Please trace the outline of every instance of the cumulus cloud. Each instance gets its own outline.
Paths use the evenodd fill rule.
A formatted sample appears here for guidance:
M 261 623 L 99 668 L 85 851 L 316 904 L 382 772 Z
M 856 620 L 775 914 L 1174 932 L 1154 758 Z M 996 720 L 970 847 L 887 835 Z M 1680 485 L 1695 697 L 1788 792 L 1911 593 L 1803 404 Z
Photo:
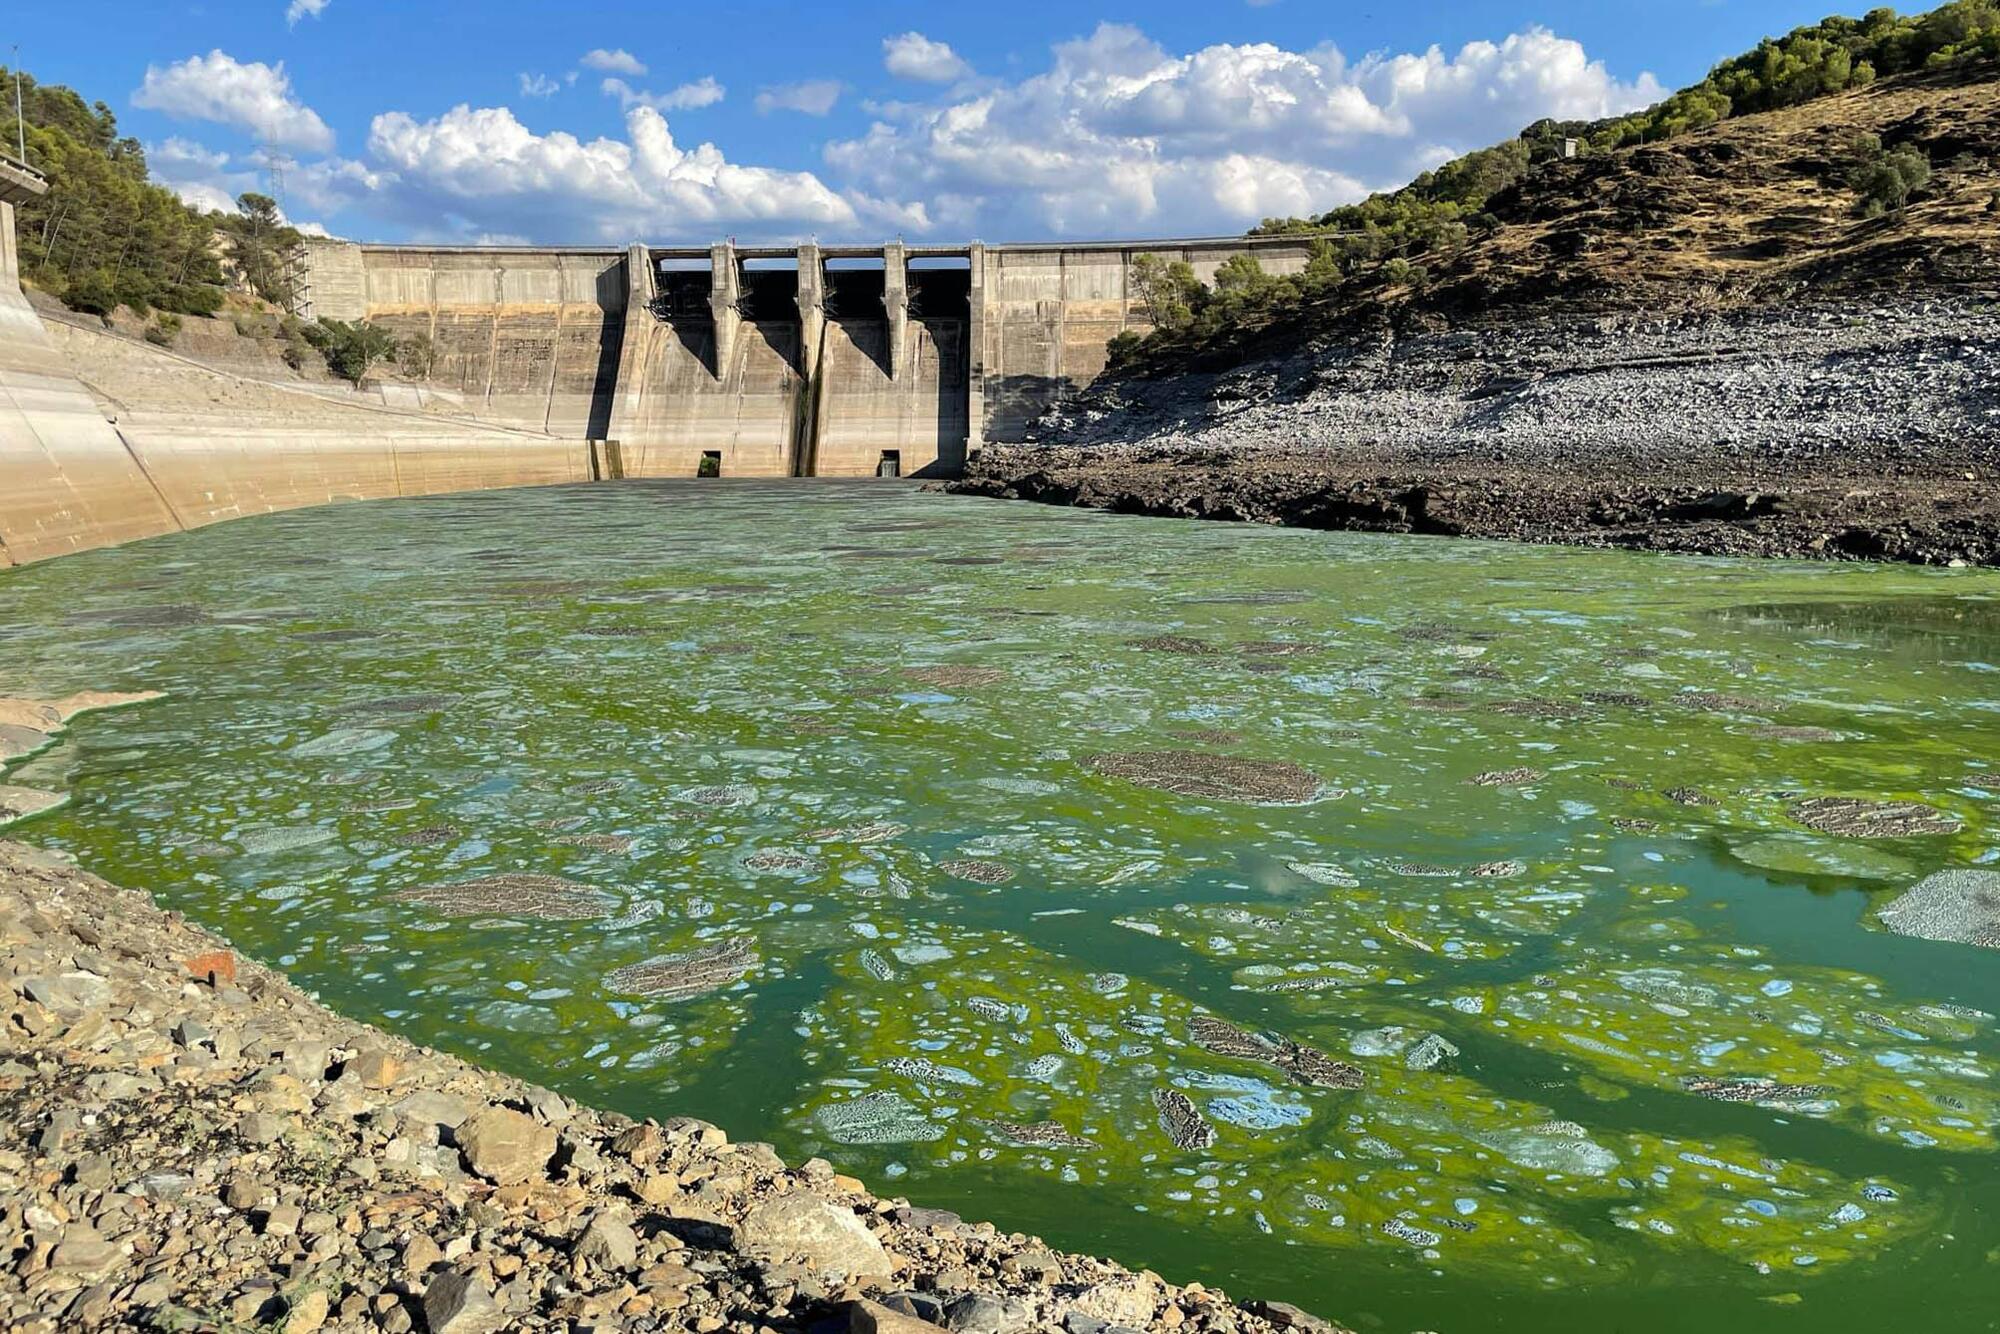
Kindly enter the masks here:
M 258 176 L 251 163 L 237 163 L 228 152 L 211 149 L 197 142 L 176 136 L 146 147 L 149 174 L 191 206 L 207 210 L 235 211 L 237 194 L 260 189 Z
M 914 30 L 883 40 L 885 70 L 896 77 L 931 83 L 950 83 L 972 75 L 972 67 L 946 43 L 935 41 Z
M 267 188 L 259 170 L 269 164 L 259 155 L 236 156 L 178 136 L 146 146 L 149 174 L 193 207 L 232 214 L 237 211 L 237 197 L 248 192 L 264 193 Z M 281 208 L 280 215 L 307 236 L 325 236 L 330 233 L 319 222 L 291 220 Z
M 663 94 L 655 94 L 635 89 L 623 79 L 611 77 L 602 80 L 600 87 L 604 94 L 618 99 L 622 107 L 628 110 L 635 106 L 645 106 L 664 111 L 697 109 L 720 103 L 726 96 L 726 88 L 710 75 L 699 80 L 679 86 Z
M 237 128 L 268 143 L 317 152 L 331 151 L 335 136 L 318 114 L 294 98 L 283 64 L 241 63 L 219 49 L 166 67 L 148 66 L 141 87 L 132 94 L 133 105 L 181 118 L 202 120 Z
M 622 48 L 609 50 L 598 48 L 586 53 L 581 59 L 581 64 L 595 70 L 634 77 L 642 77 L 648 73 L 648 67 Z
M 711 77 L 655 93 L 614 72 L 599 87 L 624 109 L 623 133 L 594 138 L 528 128 L 509 108 L 460 106 L 428 120 L 397 110 L 376 117 L 361 160 L 323 155 L 287 169 L 290 196 L 322 214 L 366 219 L 377 235 L 463 240 L 485 234 L 563 241 L 796 239 L 808 233 L 863 240 L 894 234 L 1025 239 L 1047 236 L 1227 233 L 1272 215 L 1311 214 L 1398 184 L 1451 155 L 1493 142 L 1541 117 L 1588 118 L 1624 112 L 1663 95 L 1653 78 L 1617 79 L 1577 43 L 1540 28 L 1447 50 L 1373 54 L 1352 62 L 1332 45 L 1297 51 L 1270 44 L 1221 44 L 1175 53 L 1132 26 L 1109 24 L 1055 47 L 1041 72 L 1015 80 L 978 79 L 949 47 L 912 32 L 884 42 L 884 66 L 913 82 L 934 84 L 914 100 L 864 104 L 872 122 L 860 135 L 827 142 L 818 174 L 730 161 L 714 144 L 680 147 L 664 115 L 717 104 L 726 91 Z M 231 124 L 269 123 L 294 108 L 282 71 L 239 65 L 218 53 L 220 84 L 197 103 L 174 69 L 149 72 L 144 97 Z M 835 80 L 763 88 L 754 99 L 757 111 L 829 115 L 847 91 Z M 176 188 L 227 190 L 220 178 L 188 168 Z M 644 69 L 628 52 L 597 52 L 585 63 Z M 222 94 L 232 80 L 261 89 L 260 97 Z
M 844 91 L 844 85 L 836 80 L 812 80 L 792 84 L 769 87 L 759 91 L 754 104 L 761 115 L 775 111 L 790 111 L 816 117 L 824 117 L 832 111 Z
M 307 17 L 318 18 L 327 8 L 332 0 L 291 0 L 285 15 L 288 26 L 296 26 L 301 19 Z
M 427 121 L 396 111 L 375 117 L 368 146 L 385 179 L 376 187 L 407 216 L 436 218 L 440 212 L 467 221 L 468 229 L 616 243 L 643 237 L 710 237 L 736 227 L 766 235 L 792 236 L 820 229 L 857 235 L 879 213 L 871 198 L 839 194 L 813 174 L 731 163 L 712 143 L 685 150 L 675 142 L 665 117 L 652 107 L 635 105 L 626 115 L 626 138 L 582 140 L 566 132 L 534 133 L 506 109 L 460 106 Z
M 523 72 L 518 75 L 520 92 L 523 96 L 537 98 L 548 98 L 561 90 L 562 84 L 544 74 Z
M 889 106 L 864 136 L 827 145 L 828 165 L 861 187 L 919 194 L 939 224 L 1016 234 L 1235 230 L 1271 215 L 1315 212 L 1403 182 L 1445 153 L 1484 145 L 1543 116 L 1596 118 L 1645 105 L 1663 94 L 1651 76 L 1621 83 L 1574 42 L 1538 28 L 1458 50 L 1370 56 L 1351 64 L 1331 45 L 1299 52 L 1268 44 L 1221 44 L 1176 56 L 1130 25 L 1102 24 L 1088 37 L 1057 45 L 1048 72 L 931 104 Z

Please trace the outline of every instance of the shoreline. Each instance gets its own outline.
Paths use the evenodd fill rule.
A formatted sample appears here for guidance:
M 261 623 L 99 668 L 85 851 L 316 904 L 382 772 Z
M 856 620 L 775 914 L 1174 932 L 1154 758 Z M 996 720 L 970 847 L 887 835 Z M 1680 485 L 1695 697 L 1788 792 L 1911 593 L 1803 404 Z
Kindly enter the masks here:
M 1095 509 L 1141 516 L 1259 523 L 1320 530 L 1432 535 L 1707 556 L 1857 560 L 1953 567 L 2000 566 L 2000 488 L 1971 476 L 1822 474 L 1763 476 L 1716 472 L 1699 483 L 1637 471 L 1566 472 L 1549 466 L 1404 466 L 1344 460 L 1334 451 L 1291 452 L 1270 448 L 1220 449 L 1133 445 L 989 445 L 956 480 L 932 485 L 943 493 Z
M 819 1158 L 788 1167 L 766 1143 L 733 1144 L 722 1130 L 691 1118 L 633 1121 L 343 1018 L 211 932 L 33 846 L 0 839 L 0 930 L 8 971 L 8 1052 L 0 1067 L 0 1210 L 11 1258 L 0 1284 L 0 1325 L 26 1333 L 115 1328 L 230 1328 L 255 1322 L 294 1334 L 323 1330 L 454 1333 L 533 1328 L 786 1334 L 807 1329 L 909 1334 L 945 1327 L 966 1334 L 1112 1334 L 1125 1329 L 1334 1334 L 1331 1324 L 1280 1302 L 1234 1304 L 1223 1292 L 1051 1249 L 1038 1239 L 877 1195 Z

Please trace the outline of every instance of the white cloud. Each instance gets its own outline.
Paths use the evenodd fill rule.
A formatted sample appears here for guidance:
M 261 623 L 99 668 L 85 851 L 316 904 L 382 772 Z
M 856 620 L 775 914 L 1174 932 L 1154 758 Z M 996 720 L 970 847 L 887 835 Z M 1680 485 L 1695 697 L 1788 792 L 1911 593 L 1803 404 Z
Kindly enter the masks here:
M 330 4 L 332 0 L 291 0 L 285 15 L 288 26 L 295 26 L 304 17 L 319 18 Z
M 183 138 L 175 137 L 146 146 L 149 174 L 187 203 L 198 208 L 232 214 L 237 211 L 236 197 L 247 192 L 266 193 L 269 187 L 260 169 L 266 165 L 256 153 L 242 158 Z M 328 230 L 318 222 L 292 222 L 304 235 L 327 236 Z M 293 189 L 291 202 L 299 203 L 306 192 Z M 304 201 L 308 207 L 319 207 L 310 199 Z M 279 215 L 290 220 L 282 208 Z
M 581 59 L 581 64 L 595 70 L 634 77 L 642 77 L 648 73 L 648 67 L 622 48 L 609 50 L 598 48 L 587 52 Z
M 731 161 L 713 144 L 679 147 L 663 113 L 716 105 L 726 92 L 712 77 L 655 93 L 613 74 L 598 85 L 624 109 L 624 132 L 595 138 L 531 129 L 509 108 L 460 106 L 428 120 L 395 110 L 376 117 L 361 160 L 311 154 L 285 172 L 289 199 L 364 235 L 462 241 L 488 234 L 561 242 L 802 238 L 876 239 L 895 234 L 1027 240 L 1050 235 L 1142 236 L 1236 231 L 1269 215 L 1310 214 L 1401 183 L 1448 156 L 1495 141 L 1543 116 L 1589 119 L 1656 101 L 1662 90 L 1650 76 L 1618 80 L 1577 43 L 1538 28 L 1456 50 L 1373 54 L 1352 63 L 1331 45 L 1298 52 L 1270 44 L 1223 44 L 1172 53 L 1134 27 L 1105 24 L 1086 37 L 1056 45 L 1043 71 L 1011 82 L 962 76 L 916 100 L 864 103 L 873 123 L 860 136 L 826 143 L 819 174 Z M 292 98 L 281 69 L 240 65 L 220 54 L 149 74 L 141 103 L 261 131 L 292 116 L 290 143 L 326 127 Z M 155 168 L 188 197 L 216 199 L 256 185 L 250 164 L 218 155 L 205 167 L 194 147 Z M 755 109 L 827 116 L 847 92 L 838 81 L 818 80 L 761 90 Z M 899 43 L 910 58 L 902 68 L 943 74 L 948 48 L 908 33 L 885 44 L 885 65 Z M 555 81 L 528 75 L 522 91 L 537 96 Z M 637 63 L 625 52 L 592 52 L 593 57 Z
M 889 73 L 898 77 L 932 83 L 950 83 L 972 75 L 972 67 L 946 43 L 935 41 L 914 30 L 883 40 L 884 64 Z
M 171 137 L 163 142 L 146 146 L 149 175 L 175 193 L 184 202 L 199 209 L 235 212 L 237 195 L 262 189 L 261 178 L 251 163 L 235 161 L 230 154 L 184 138 Z
M 560 91 L 563 85 L 550 77 L 539 73 L 531 74 L 523 72 L 518 75 L 520 92 L 523 96 L 537 98 L 547 98 Z
M 1471 42 L 1452 57 L 1435 47 L 1421 54 L 1373 55 L 1351 64 L 1331 45 L 1301 52 L 1266 44 L 1216 45 L 1183 56 L 1169 53 L 1134 27 L 1106 23 L 1086 38 L 1059 44 L 1047 72 L 925 105 L 890 105 L 862 138 L 828 144 L 824 156 L 834 171 L 859 187 L 919 196 L 938 226 L 993 235 L 1233 231 L 1271 215 L 1315 212 L 1403 182 L 1435 160 L 1440 147 L 1456 152 L 1493 142 L 1543 116 L 1594 118 L 1645 105 L 1663 94 L 1650 75 L 1628 84 L 1615 79 L 1577 43 L 1536 28 L 1493 42 Z
M 132 94 L 132 104 L 180 118 L 204 120 L 236 128 L 266 142 L 321 153 L 333 148 L 334 135 L 317 113 L 294 99 L 282 62 L 274 67 L 259 62 L 241 63 L 217 48 L 206 57 L 196 56 L 164 68 L 149 65 L 140 88 Z
M 710 75 L 699 80 L 679 86 L 662 95 L 636 90 L 623 79 L 609 77 L 602 80 L 600 87 L 604 94 L 618 99 L 622 107 L 628 110 L 635 106 L 645 106 L 664 111 L 697 109 L 713 105 L 725 99 L 725 87 Z
M 792 111 L 815 117 L 825 117 L 833 110 L 845 88 L 838 80 L 806 80 L 799 83 L 769 87 L 759 91 L 755 99 L 756 110 L 762 115 L 775 111 Z
M 381 173 L 374 201 L 418 225 L 433 225 L 439 217 L 461 221 L 463 233 L 502 232 L 554 240 L 616 242 L 665 237 L 710 238 L 734 229 L 765 236 L 792 237 L 821 229 L 856 236 L 911 216 L 863 195 L 844 196 L 812 174 L 731 163 L 711 143 L 685 150 L 675 143 L 665 118 L 653 107 L 635 106 L 626 114 L 626 138 L 582 140 L 566 132 L 534 133 L 507 109 L 460 106 L 434 119 L 420 121 L 401 111 L 375 117 L 369 145 Z

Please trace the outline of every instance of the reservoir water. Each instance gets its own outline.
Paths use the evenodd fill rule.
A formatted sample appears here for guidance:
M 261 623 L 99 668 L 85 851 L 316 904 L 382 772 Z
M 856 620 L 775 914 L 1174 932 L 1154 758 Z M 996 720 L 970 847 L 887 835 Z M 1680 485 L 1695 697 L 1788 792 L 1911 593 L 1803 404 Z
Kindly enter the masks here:
M 1890 935 L 1874 914 L 1930 872 L 2000 862 L 2000 574 L 1843 565 L 1766 564 L 1160 521 L 924 495 L 892 484 L 631 483 L 335 507 L 248 520 L 0 574 L 0 695 L 159 688 L 166 700 L 88 718 L 5 780 L 71 792 L 71 804 L 12 830 L 184 911 L 356 1017 L 634 1115 L 694 1114 L 911 1198 L 1244 1296 L 1282 1297 L 1368 1330 L 1662 1330 L 1993 1329 L 2000 1244 L 2000 951 Z

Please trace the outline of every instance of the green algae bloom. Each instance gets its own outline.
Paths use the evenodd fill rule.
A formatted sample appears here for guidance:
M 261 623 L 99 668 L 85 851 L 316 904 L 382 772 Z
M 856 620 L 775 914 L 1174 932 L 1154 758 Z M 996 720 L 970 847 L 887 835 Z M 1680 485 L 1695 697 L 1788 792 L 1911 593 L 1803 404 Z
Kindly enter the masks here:
M 1745 563 L 1152 521 L 925 496 L 896 487 L 631 484 L 374 504 L 274 516 L 0 573 L 0 694 L 153 687 L 168 699 L 84 719 L 0 780 L 71 797 L 15 828 L 212 925 L 350 1013 L 636 1115 L 696 1114 L 920 1200 L 1163 1271 L 1394 1328 L 1826 1329 L 1926 1314 L 1927 1328 L 1977 1328 L 2000 1227 L 1978 1203 L 2000 1188 L 2000 952 L 1883 932 L 1875 912 L 1932 872 L 2000 862 L 2000 578 L 1989 573 Z M 887 524 L 898 545 L 844 560 Z

